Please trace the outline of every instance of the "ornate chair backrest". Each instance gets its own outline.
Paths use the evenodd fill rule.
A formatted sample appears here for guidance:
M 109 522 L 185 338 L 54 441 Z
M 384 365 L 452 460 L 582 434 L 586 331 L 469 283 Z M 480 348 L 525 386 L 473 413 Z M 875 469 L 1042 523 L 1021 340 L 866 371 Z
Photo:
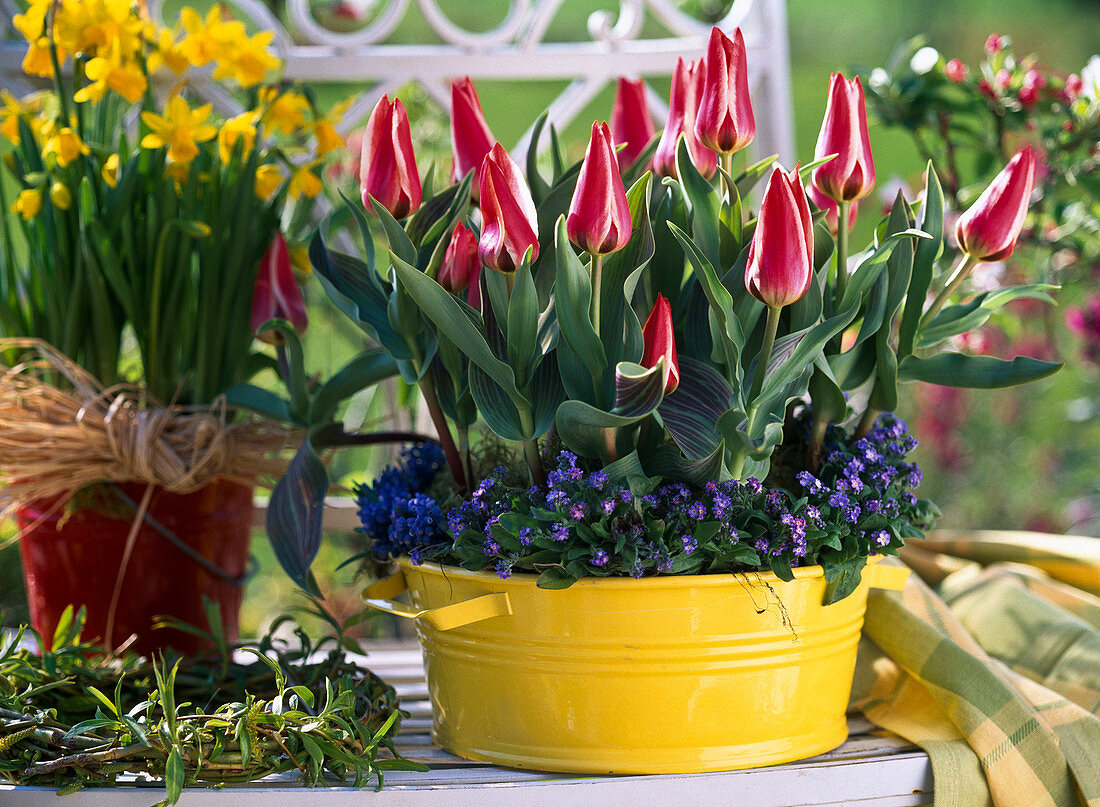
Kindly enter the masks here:
M 694 59 L 703 53 L 710 26 L 683 12 L 674 0 L 619 0 L 618 14 L 599 10 L 587 16 L 587 40 L 562 42 L 553 34 L 561 13 L 580 0 L 504 0 L 505 9 L 498 25 L 487 30 L 470 30 L 455 23 L 443 7 L 456 7 L 458 1 L 414 0 L 427 36 L 438 41 L 412 45 L 398 42 L 401 26 L 412 13 L 410 0 L 231 0 L 227 4 L 255 30 L 268 29 L 275 31 L 274 47 L 285 62 L 285 78 L 309 82 L 361 82 L 368 87 L 350 105 L 339 128 L 345 134 L 363 123 L 379 97 L 415 80 L 445 109 L 449 108 L 449 80 L 466 74 L 475 79 L 507 79 L 515 81 L 564 80 L 569 83 L 551 104 L 549 120 L 560 130 L 567 126 L 599 92 L 622 75 L 667 81 L 678 54 Z M 784 0 L 736 0 L 718 25 L 729 32 L 740 25 L 746 41 L 758 134 L 752 150 L 759 156 L 777 153 L 788 163 L 794 154 L 785 6 Z M 20 69 L 24 45 L 6 40 L 0 44 L 0 85 L 18 94 L 32 88 Z M 346 16 L 362 14 L 367 22 L 351 31 L 330 30 L 317 19 L 318 8 Z M 235 111 L 236 101 L 213 80 L 199 80 L 197 90 L 225 112 Z M 5 34 L 16 8 L 14 0 L 0 0 L 0 35 Z M 668 111 L 664 100 L 650 89 L 651 107 L 660 118 Z M 164 0 L 147 0 L 152 15 L 167 18 Z M 524 150 L 529 132 L 513 145 Z M 208 0 L 195 0 L 194 6 L 208 6 Z

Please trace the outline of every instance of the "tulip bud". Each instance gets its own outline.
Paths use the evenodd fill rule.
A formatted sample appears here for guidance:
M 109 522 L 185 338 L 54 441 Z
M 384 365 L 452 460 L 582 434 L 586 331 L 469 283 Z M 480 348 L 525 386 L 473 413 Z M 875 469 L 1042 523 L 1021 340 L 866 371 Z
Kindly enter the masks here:
M 1027 146 L 1016 154 L 995 178 L 977 200 L 957 221 L 955 233 L 960 250 L 981 262 L 992 262 L 1004 260 L 1012 254 L 1021 231 L 1030 201 L 1034 180 L 1036 162 L 1031 146 Z
M 736 29 L 732 40 L 715 26 L 711 32 L 704 64 L 703 90 L 695 123 L 695 135 L 703 145 L 719 153 L 733 153 L 747 146 L 755 136 L 755 123 L 748 86 L 748 75 L 745 44 L 740 29 Z
M 718 159 L 717 154 L 701 144 L 695 134 L 695 123 L 703 89 L 704 67 L 702 63 L 685 63 L 682 58 L 678 58 L 671 85 L 668 119 L 654 157 L 653 168 L 658 175 L 677 178 L 676 154 L 680 135 L 684 135 L 694 166 L 708 180 L 716 171 Z
M 566 223 L 567 234 L 572 243 L 591 254 L 609 254 L 624 248 L 629 241 L 632 230 L 631 214 L 615 154 L 610 131 L 606 123 L 593 122 L 590 140 L 571 202 Z
M 770 307 L 779 308 L 795 302 L 805 294 L 813 277 L 813 240 L 812 223 L 807 199 L 797 167 L 788 175 L 776 168 L 771 175 L 762 200 L 757 224 L 749 250 L 745 279 L 747 289 L 755 297 Z
M 618 161 L 620 168 L 624 169 L 632 165 L 654 136 L 656 131 L 648 106 L 646 95 L 646 85 L 642 79 L 631 81 L 625 78 L 619 78 L 611 116 L 610 127 L 616 144 L 625 145 L 618 153 Z
M 494 270 L 508 273 L 516 271 L 521 264 L 528 249 L 532 250 L 531 262 L 537 259 L 539 248 L 536 210 L 531 193 L 517 165 L 503 147 L 497 142 L 486 156 L 478 174 L 480 194 L 479 205 L 483 221 L 478 251 L 481 262 Z
M 437 276 L 438 284 L 452 293 L 459 294 L 467 290 L 477 278 L 481 265 L 478 255 L 478 241 L 475 235 L 460 221 L 453 231 Z
M 254 289 L 251 316 L 251 326 L 254 333 L 265 321 L 276 318 L 289 321 L 297 333 L 302 334 L 307 326 L 307 315 L 302 295 L 294 276 L 288 246 L 281 233 L 277 232 L 261 260 Z M 282 343 L 282 337 L 272 331 L 259 337 L 272 344 Z
M 643 328 L 643 355 L 640 364 L 647 368 L 655 367 L 658 361 L 663 357 L 665 379 L 664 394 L 669 395 L 677 389 L 679 382 L 678 363 L 670 303 L 663 295 L 659 294 Z
M 875 183 L 875 167 L 870 147 L 863 89 L 859 77 L 850 82 L 840 74 L 832 74 L 827 108 L 815 151 L 815 158 L 820 159 L 831 154 L 838 155 L 830 161 L 814 169 L 812 173 L 812 183 L 825 195 L 839 202 L 848 202 L 862 198 L 870 193 Z
M 812 201 L 817 208 L 825 212 L 825 222 L 831 234 L 836 238 L 839 224 L 838 203 L 820 192 L 812 183 L 806 190 L 808 198 Z M 858 207 L 858 202 L 851 202 L 849 206 L 849 229 L 853 228 L 857 219 Z
M 403 219 L 418 209 L 422 200 L 422 189 L 415 160 L 408 117 L 402 102 L 396 98 L 391 102 L 384 94 L 372 112 L 367 125 L 362 151 L 360 175 L 363 202 L 367 212 L 374 212 L 370 200 L 372 196 L 397 219 Z
M 452 181 L 457 183 L 468 173 L 478 169 L 496 141 L 491 132 L 486 121 L 474 86 L 469 76 L 451 83 L 452 112 L 451 117 L 451 138 L 453 157 Z

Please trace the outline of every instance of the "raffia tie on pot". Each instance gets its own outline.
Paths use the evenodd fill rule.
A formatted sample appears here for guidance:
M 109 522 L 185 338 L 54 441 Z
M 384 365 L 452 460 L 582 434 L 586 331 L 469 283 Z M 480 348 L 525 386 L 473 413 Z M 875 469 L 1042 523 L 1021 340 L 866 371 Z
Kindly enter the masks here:
M 206 407 L 165 405 L 138 387 L 127 385 L 104 387 L 93 376 L 46 343 L 33 339 L 2 339 L 0 351 L 17 350 L 27 358 L 11 368 L 0 365 L 0 478 L 5 484 L 6 510 L 31 499 L 66 498 L 88 485 L 103 482 L 138 482 L 156 485 L 174 493 L 190 493 L 219 478 L 248 482 L 282 473 L 286 463 L 279 455 L 294 443 L 293 432 L 277 424 L 252 417 L 230 423 L 231 410 L 223 398 Z

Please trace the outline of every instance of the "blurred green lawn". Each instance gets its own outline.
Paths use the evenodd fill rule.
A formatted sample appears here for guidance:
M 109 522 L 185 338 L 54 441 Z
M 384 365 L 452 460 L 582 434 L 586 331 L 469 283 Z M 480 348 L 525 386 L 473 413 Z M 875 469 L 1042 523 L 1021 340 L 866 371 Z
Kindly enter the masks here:
M 882 65 L 897 43 L 920 33 L 947 58 L 958 57 L 972 65 L 980 60 L 984 41 L 991 31 L 1013 37 L 1017 54 L 1038 53 L 1048 67 L 1066 72 L 1078 71 L 1100 46 L 1100 2 L 1049 0 L 1041 4 L 1022 0 L 970 0 L 960 3 L 932 0 L 889 3 L 878 0 L 788 0 L 792 84 L 798 154 L 807 161 L 812 155 L 823 110 L 830 72 Z M 1035 407 L 1028 422 L 1010 427 L 992 420 L 987 440 L 996 441 L 998 433 L 1008 448 L 993 477 L 974 475 L 975 486 L 995 485 L 1022 493 L 1034 484 L 1026 472 L 1064 424 L 1052 408 Z M 479 82 L 479 93 L 491 128 L 503 142 L 514 142 L 563 85 L 557 82 L 528 82 L 519 92 L 513 82 Z M 242 624 L 245 632 L 256 632 L 277 612 L 301 603 L 278 568 L 263 536 L 257 532 L 254 545 L 263 571 L 249 584 Z M 874 129 L 871 135 L 880 187 L 893 177 L 913 178 L 923 167 L 905 132 Z M 314 305 L 307 348 L 316 361 L 316 369 L 332 370 L 358 338 L 338 324 L 330 309 Z M 439 3 L 457 24 L 475 28 L 491 28 L 504 16 L 509 0 L 453 0 Z M 565 0 L 547 39 L 585 39 L 588 14 L 598 9 L 617 10 L 617 3 Z M 0 618 L 9 625 L 22 614 L 18 605 L 10 605 L 19 586 L 17 546 L 0 549 Z M 590 120 L 608 118 L 612 96 L 610 87 L 585 110 L 565 134 L 575 158 L 581 157 Z M 1019 512 L 974 511 L 972 507 L 947 516 L 946 523 L 996 527 L 1018 526 Z M 352 571 L 346 569 L 325 586 L 334 593 L 333 609 L 348 614 L 358 606 Z M 1032 399 L 1051 394 L 1062 401 L 1081 394 L 1080 379 L 1063 377 L 1050 380 L 1028 394 Z M 352 551 L 346 540 L 328 542 L 317 562 L 323 576 Z M 421 42 L 424 26 L 413 3 L 409 18 L 392 41 Z M 448 134 L 438 121 L 426 120 L 418 134 L 445 147 Z M 1011 393 L 980 393 L 978 406 L 1007 407 Z M 950 492 L 950 484 L 932 479 L 926 484 L 925 495 Z M 855 243 L 865 239 L 876 216 L 863 215 Z M 325 97 L 341 97 L 341 88 L 333 88 Z M 341 467 L 350 470 L 358 460 L 344 460 Z M 313 287 L 313 300 L 323 296 Z

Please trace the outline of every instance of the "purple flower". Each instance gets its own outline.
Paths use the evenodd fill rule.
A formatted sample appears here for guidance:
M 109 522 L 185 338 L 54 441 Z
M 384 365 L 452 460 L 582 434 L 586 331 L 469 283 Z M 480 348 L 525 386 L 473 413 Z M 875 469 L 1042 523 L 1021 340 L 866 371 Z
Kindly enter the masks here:
M 689 555 L 698 549 L 698 543 L 691 534 L 682 535 L 681 541 L 684 553 Z
M 569 516 L 575 520 L 580 521 L 584 519 L 586 515 L 586 508 L 583 502 L 574 502 L 569 509 Z
M 824 490 L 824 484 L 812 474 L 806 471 L 802 471 L 796 476 L 797 480 L 808 493 L 815 494 L 821 494 Z
M 887 546 L 891 540 L 891 534 L 885 530 L 880 530 L 872 533 L 872 539 L 876 546 L 883 547 Z
M 512 575 L 512 562 L 502 559 L 497 562 L 496 567 L 496 572 L 501 579 L 506 579 Z
M 609 478 L 607 473 L 601 470 L 598 470 L 590 474 L 588 481 L 590 486 L 595 489 L 598 490 L 602 489 L 607 483 Z
M 754 495 L 758 495 L 763 489 L 762 483 L 756 477 L 749 477 L 745 482 L 746 488 Z
M 519 533 L 519 541 L 522 546 L 530 546 L 532 539 L 532 529 L 529 527 L 522 527 Z
M 609 562 L 609 556 L 605 550 L 599 549 L 594 554 L 591 561 L 592 566 L 601 567 L 605 565 Z
M 702 501 L 694 501 L 688 508 L 687 512 L 689 517 L 697 521 L 705 519 L 707 515 L 707 507 Z
M 611 515 L 615 510 L 619 503 L 615 499 L 609 498 L 601 501 L 600 505 L 606 516 L 607 515 Z
M 861 510 L 860 506 L 856 504 L 852 504 L 852 505 L 844 507 L 844 517 L 847 522 L 853 524 L 857 523 L 861 516 Z
M 555 541 L 560 542 L 566 541 L 569 537 L 569 528 L 566 524 L 558 523 L 551 526 L 551 534 Z
M 840 492 L 838 492 L 831 495 L 828 500 L 828 504 L 832 507 L 843 508 L 841 507 L 846 507 L 851 503 L 847 495 Z
M 728 516 L 733 503 L 731 498 L 725 493 L 720 492 L 714 495 L 713 504 L 714 517 L 720 520 L 725 520 Z
M 423 560 L 421 551 L 418 549 L 412 549 L 409 553 L 410 559 L 413 565 L 417 566 L 421 565 Z

